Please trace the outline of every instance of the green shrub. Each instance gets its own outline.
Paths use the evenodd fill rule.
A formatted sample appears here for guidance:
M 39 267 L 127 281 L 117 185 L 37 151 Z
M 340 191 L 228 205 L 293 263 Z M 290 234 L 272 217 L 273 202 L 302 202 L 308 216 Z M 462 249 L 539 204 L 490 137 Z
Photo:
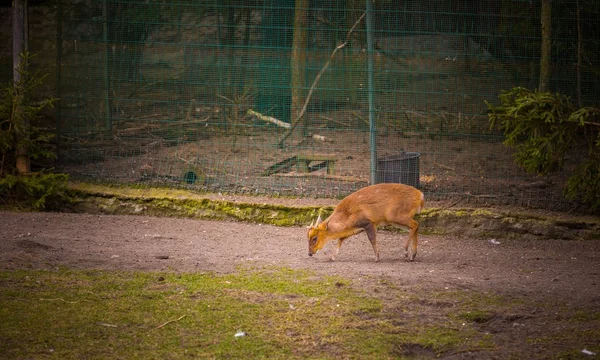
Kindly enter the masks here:
M 500 105 L 495 106 L 486 101 L 489 111 L 489 117 L 492 127 L 497 126 L 503 131 L 505 138 L 503 143 L 507 146 L 516 148 L 515 162 L 527 172 L 542 175 L 555 171 L 563 170 L 566 156 L 572 149 L 583 150 L 585 159 L 579 164 L 565 185 L 565 195 L 568 199 L 580 201 L 594 212 L 600 212 L 600 121 L 600 109 L 595 107 L 585 107 L 578 109 L 572 104 L 569 98 L 564 95 L 533 91 L 521 87 L 517 87 L 499 94 Z
M 67 186 L 68 174 L 38 173 L 32 173 L 25 175 L 6 175 L 0 179 L 0 196 L 3 200 L 5 205 L 17 206 L 36 209 L 34 210 L 55 209 L 67 199 Z
M 46 108 L 52 107 L 58 99 L 54 98 L 46 98 L 39 101 L 33 101 L 34 92 L 44 80 L 47 75 L 41 75 L 37 72 L 31 74 L 27 71 L 29 61 L 33 55 L 24 52 L 21 56 L 22 60 L 18 68 L 21 78 L 18 82 L 10 81 L 0 89 L 0 197 L 4 203 L 0 205 L 8 204 L 43 209 L 49 204 L 64 196 L 68 176 L 64 174 L 54 174 L 43 171 L 36 173 L 20 174 L 17 168 L 17 150 L 23 148 L 27 149 L 28 158 L 36 159 L 40 158 L 55 159 L 56 155 L 51 146 L 50 142 L 55 134 L 40 128 L 36 125 L 40 118 L 39 113 Z

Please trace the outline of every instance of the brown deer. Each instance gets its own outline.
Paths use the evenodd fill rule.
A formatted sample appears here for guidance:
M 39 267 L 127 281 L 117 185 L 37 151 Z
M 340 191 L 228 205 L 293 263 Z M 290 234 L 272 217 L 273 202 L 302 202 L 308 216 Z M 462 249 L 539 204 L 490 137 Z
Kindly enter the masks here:
M 412 261 L 417 253 L 417 235 L 419 224 L 412 218 L 421 211 L 424 205 L 424 194 L 416 188 L 407 185 L 385 183 L 365 187 L 351 194 L 342 200 L 327 219 L 323 220 L 319 217 L 308 229 L 309 257 L 317 253 L 330 240 L 337 239 L 338 242 L 330 259 L 335 260 L 343 243 L 347 238 L 360 232 L 365 231 L 372 245 L 377 261 L 380 257 L 376 239 L 377 226 L 384 225 L 393 225 L 409 228 L 409 235 L 404 246 L 406 251 L 405 255 Z

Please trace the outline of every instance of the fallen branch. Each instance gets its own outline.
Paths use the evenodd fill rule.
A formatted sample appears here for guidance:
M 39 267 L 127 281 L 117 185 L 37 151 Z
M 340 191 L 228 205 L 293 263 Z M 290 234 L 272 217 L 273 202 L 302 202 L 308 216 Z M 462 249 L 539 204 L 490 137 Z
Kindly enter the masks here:
M 179 319 L 170 320 L 155 328 L 155 329 L 159 329 L 169 324 L 170 323 L 178 321 L 185 317 L 187 315 L 183 315 L 178 318 Z
M 435 165 L 444 169 L 452 171 L 456 171 L 456 169 L 452 167 L 445 165 L 435 162 L 434 161 L 434 165 Z
M 260 175 L 264 176 L 268 176 L 281 172 L 286 172 L 288 171 L 298 163 L 298 158 L 297 156 L 293 156 L 275 164 L 271 166 L 267 169 Z
M 300 112 L 295 120 L 293 120 L 291 125 L 278 144 L 280 148 L 284 148 L 284 143 L 287 139 L 293 132 L 304 115 L 306 113 L 309 101 L 315 88 L 321 77 L 328 68 L 332 60 L 337 52 L 345 47 L 349 41 L 351 35 L 355 29 L 365 16 L 366 14 L 366 10 L 359 18 L 352 27 L 347 34 L 345 41 L 334 49 L 329 58 L 315 78 L 311 87 L 308 93 L 304 104 Z
M 450 204 L 441 208 L 440 209 L 440 210 L 444 210 L 452 207 L 456 205 L 461 201 L 462 201 L 462 198 L 458 198 L 458 199 L 454 201 Z
M 280 127 L 282 127 L 288 129 L 292 126 L 290 124 L 273 117 L 261 114 L 251 109 L 250 108 L 247 112 L 248 115 L 254 116 L 259 119 L 263 121 L 272 123 Z
M 310 135 L 312 139 L 324 142 L 328 141 L 328 138 L 324 136 L 316 134 L 312 134 Z
M 334 175 L 315 173 L 312 172 L 306 173 L 290 172 L 292 173 L 277 173 L 272 175 L 274 176 L 288 178 L 317 178 L 335 180 L 347 182 L 360 183 L 369 183 L 370 180 L 367 178 L 362 178 L 353 176 L 339 175 Z
M 369 122 L 360 114 L 356 111 L 353 111 L 352 114 L 356 117 L 362 121 L 368 126 L 369 124 Z
M 323 115 L 319 115 L 319 118 L 332 122 L 333 122 L 344 127 L 347 127 L 348 125 L 348 124 L 334 119 Z
M 248 115 L 254 116 L 263 121 L 272 123 L 280 127 L 287 128 L 285 129 L 290 129 L 291 125 L 276 118 L 270 116 L 264 115 L 253 110 L 249 109 L 247 112 Z M 315 140 L 322 141 L 324 142 L 329 140 L 324 136 L 316 134 L 311 134 L 310 137 L 314 139 Z
M 154 122 L 137 127 L 118 129 L 117 132 L 118 136 L 124 136 L 133 135 L 141 132 L 146 131 L 151 135 L 154 133 L 160 133 L 164 132 L 164 124 L 159 122 Z M 183 128 L 194 125 L 202 124 L 206 124 L 210 119 L 213 115 L 209 115 L 205 118 L 200 120 L 187 120 L 179 121 L 169 122 L 169 126 L 174 127 L 180 126 Z M 190 119 L 194 119 L 191 116 Z

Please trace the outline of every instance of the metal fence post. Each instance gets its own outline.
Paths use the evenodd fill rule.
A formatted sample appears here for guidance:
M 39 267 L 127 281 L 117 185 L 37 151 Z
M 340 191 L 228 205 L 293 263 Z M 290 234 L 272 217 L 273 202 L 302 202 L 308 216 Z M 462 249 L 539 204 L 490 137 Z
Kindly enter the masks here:
M 366 0 L 366 18 L 367 52 L 367 66 L 368 88 L 369 125 L 370 137 L 370 182 L 373 186 L 377 181 L 377 162 L 376 139 L 376 128 L 374 102 L 374 76 L 373 55 L 374 47 L 372 25 L 372 0 Z

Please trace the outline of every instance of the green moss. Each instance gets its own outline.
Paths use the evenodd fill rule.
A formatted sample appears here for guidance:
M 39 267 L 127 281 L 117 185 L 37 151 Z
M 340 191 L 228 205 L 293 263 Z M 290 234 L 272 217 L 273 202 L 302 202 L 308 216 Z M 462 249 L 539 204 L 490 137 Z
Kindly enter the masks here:
M 332 212 L 332 208 L 324 207 L 291 207 L 272 204 L 264 204 L 237 202 L 222 200 L 214 200 L 182 190 L 164 189 L 149 189 L 109 188 L 91 184 L 77 184 L 71 190 L 75 203 L 91 212 L 95 205 L 101 212 L 117 214 L 140 214 L 187 217 L 202 219 L 219 220 L 230 220 L 265 223 L 280 226 L 296 226 L 309 224 L 320 212 L 323 216 L 327 216 Z
M 444 209 L 432 208 L 426 208 L 418 215 L 422 218 L 439 217 L 455 216 L 459 216 L 466 215 L 466 212 L 461 210 L 454 210 L 452 211 Z
M 494 318 L 494 314 L 487 311 L 475 310 L 470 310 L 468 311 L 459 313 L 457 316 L 458 318 L 463 319 L 470 322 L 479 323 L 484 323 L 489 321 Z
M 94 184 L 78 183 L 71 185 L 70 194 L 76 210 L 88 212 L 98 212 L 116 214 L 143 214 L 161 216 L 186 217 L 200 219 L 240 221 L 269 224 L 277 226 L 307 226 L 320 215 L 324 218 L 332 213 L 334 206 L 289 206 L 279 205 L 275 200 L 265 204 L 250 196 L 237 198 L 198 193 L 180 189 L 152 188 L 113 187 Z M 465 229 L 470 229 L 469 236 L 503 238 L 527 235 L 545 238 L 559 237 L 564 238 L 574 237 L 588 239 L 600 238 L 600 223 L 596 220 L 559 220 L 521 214 L 496 212 L 486 209 L 451 209 L 427 208 L 416 218 L 421 224 L 420 233 L 434 235 L 465 234 Z
M 576 311 L 572 319 L 574 322 L 585 321 L 583 322 L 591 321 L 600 322 L 600 311 L 583 311 L 580 310 Z
M 428 235 L 439 235 L 439 236 L 447 234 L 447 230 L 444 228 L 438 228 L 430 227 L 422 228 L 421 226 L 419 233 L 419 234 Z
M 472 211 L 471 215 L 473 216 L 488 217 L 492 217 L 499 216 L 499 215 L 491 211 L 484 209 L 476 209 Z

